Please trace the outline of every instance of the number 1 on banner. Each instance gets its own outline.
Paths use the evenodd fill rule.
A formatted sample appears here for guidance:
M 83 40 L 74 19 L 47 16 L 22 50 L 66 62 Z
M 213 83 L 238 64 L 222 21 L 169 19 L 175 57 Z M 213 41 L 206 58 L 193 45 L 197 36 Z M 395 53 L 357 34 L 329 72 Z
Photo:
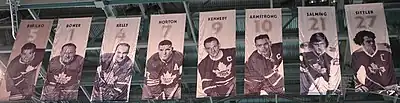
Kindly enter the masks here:
M 68 41 L 72 41 L 75 29 L 70 29 L 70 34 L 68 40 Z
M 321 28 L 322 31 L 326 30 L 325 19 L 326 18 L 320 17 L 319 19 L 317 18 L 312 17 L 312 18 L 307 19 L 313 22 L 312 23 L 312 24 L 309 30 L 320 30 Z M 319 23 L 320 21 L 320 25 L 318 25 Z
M 172 25 L 162 25 L 162 30 L 164 31 L 163 33 L 163 35 L 164 33 L 163 38 L 166 38 L 169 32 L 172 27 Z
M 271 21 L 270 21 L 266 19 L 264 20 L 260 21 L 262 20 L 254 20 L 255 24 L 256 33 L 265 32 L 270 32 L 272 29 L 272 25 Z

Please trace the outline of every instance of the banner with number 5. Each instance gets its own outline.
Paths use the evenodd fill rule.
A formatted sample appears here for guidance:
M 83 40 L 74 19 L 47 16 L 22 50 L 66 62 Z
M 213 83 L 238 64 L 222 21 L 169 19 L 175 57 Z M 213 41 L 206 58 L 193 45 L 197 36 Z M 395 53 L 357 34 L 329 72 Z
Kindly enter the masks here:
M 34 89 L 37 79 L 37 78 L 45 52 L 46 47 L 51 28 L 52 26 L 53 20 L 22 20 L 19 29 L 9 60 L 7 70 L 0 70 L 0 73 L 5 77 L 0 77 L 0 100 L 3 101 L 13 100 L 30 99 L 33 94 Z
M 283 51 L 282 44 L 282 17 L 280 7 L 275 9 L 246 9 L 246 19 L 245 52 L 245 78 L 244 93 L 250 95 L 257 95 L 280 94 L 284 93 Z
M 163 15 L 152 15 L 151 17 L 147 53 L 145 75 L 145 82 L 142 91 L 142 99 L 164 100 L 177 99 L 181 99 L 181 79 L 183 62 L 184 38 L 185 34 L 186 14 L 165 14 Z
M 236 49 L 235 47 L 236 43 L 236 10 L 227 10 L 223 11 L 202 12 L 200 13 L 199 26 L 198 55 L 198 68 L 196 98 L 209 97 L 217 97 L 236 96 L 236 73 L 235 69 L 236 57 L 235 59 Z
M 349 41 L 351 49 L 352 55 L 352 60 L 351 67 L 355 73 L 355 87 L 357 92 L 373 92 L 377 91 L 380 93 L 384 93 L 387 95 L 394 95 L 393 89 L 394 90 L 398 89 L 392 87 L 396 87 L 397 82 L 394 68 L 393 66 L 392 57 L 389 40 L 385 16 L 383 5 L 382 3 L 371 3 L 373 4 L 368 4 L 346 5 L 345 7 L 347 24 L 348 24 Z
M 92 18 L 90 16 L 85 18 L 75 18 L 59 19 L 56 31 L 49 63 L 47 69 L 46 78 L 40 99 L 44 101 L 52 101 L 71 100 L 75 100 L 78 98 L 79 84 L 81 79 L 81 75 L 83 67 L 88 37 Z
M 106 22 L 103 38 L 101 50 L 100 60 L 100 65 L 97 67 L 95 80 L 93 84 L 93 88 L 91 97 L 90 101 L 128 101 L 129 94 L 130 90 L 132 75 L 134 70 L 133 66 L 136 49 L 136 43 L 139 31 L 140 22 L 140 18 L 108 18 Z
M 339 53 L 336 21 L 335 8 L 333 7 L 300 7 L 298 10 L 298 15 L 299 21 L 298 25 L 299 29 L 299 44 L 300 56 L 300 94 L 305 95 L 314 95 L 339 94 L 340 92 L 338 89 L 341 79 L 341 74 L 339 62 Z

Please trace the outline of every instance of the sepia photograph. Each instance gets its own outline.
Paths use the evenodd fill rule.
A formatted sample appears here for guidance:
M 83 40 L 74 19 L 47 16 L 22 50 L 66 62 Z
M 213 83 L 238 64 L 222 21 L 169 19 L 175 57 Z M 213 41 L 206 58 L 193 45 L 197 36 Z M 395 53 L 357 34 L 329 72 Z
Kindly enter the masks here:
M 91 97 L 90 101 L 128 101 L 129 94 L 131 83 L 132 76 L 134 69 L 133 67 L 134 63 L 135 54 L 136 50 L 137 38 L 139 32 L 140 18 L 108 18 L 106 23 L 106 27 L 103 38 L 101 55 L 100 56 L 100 65 L 97 67 L 95 80 L 93 84 L 93 88 Z
M 236 71 L 235 67 L 236 61 L 236 21 L 235 10 L 226 10 L 224 11 L 202 12 L 200 14 L 200 24 L 198 48 L 198 67 L 196 98 L 210 97 L 219 97 L 236 96 Z
M 1 93 L 1 95 L 8 95 L 10 101 L 26 99 L 30 99 L 33 95 L 39 71 L 41 67 L 42 61 L 44 57 L 45 50 L 50 32 L 51 27 L 53 22 L 52 20 L 22 20 L 20 28 L 16 40 L 14 44 L 12 52 L 10 56 L 6 71 L 2 71 L 6 74 L 3 75 L 6 86 L 7 93 Z
M 338 36 L 337 31 L 335 10 L 334 7 L 300 7 L 299 10 L 299 30 L 300 68 L 300 95 L 328 95 L 326 94 L 334 95 L 340 95 L 341 93 L 339 87 L 341 79 L 341 74 L 339 61 L 339 57 Z M 330 25 L 322 25 L 313 24 L 313 21 L 319 18 L 324 18 L 319 22 L 323 22 Z M 327 14 L 320 16 L 313 16 L 308 14 L 310 13 L 322 13 Z
M 282 24 L 281 9 L 246 9 L 246 18 L 245 53 L 245 63 L 244 94 L 249 95 L 260 95 L 283 94 L 284 92 L 283 52 L 282 37 Z M 271 15 L 271 18 L 257 18 L 256 15 Z M 263 26 L 259 26 L 260 22 L 266 22 L 269 27 Z
M 53 44 L 52 52 L 50 58 L 48 66 L 46 75 L 46 79 L 42 90 L 42 94 L 40 99 L 44 101 L 53 101 L 72 100 L 76 100 L 78 96 L 79 85 L 84 62 L 84 59 L 91 21 L 91 18 L 71 18 L 67 19 L 61 19 L 57 22 L 59 23 L 56 32 Z
M 183 55 L 184 39 L 185 29 L 181 28 L 185 28 L 186 20 L 186 14 L 169 14 L 165 15 L 151 15 L 150 30 L 149 35 L 146 67 L 145 74 L 145 82 L 143 87 L 142 100 L 160 100 L 181 99 L 181 86 L 182 77 L 181 79 L 182 72 L 184 53 Z
M 394 67 L 392 53 L 390 45 L 388 32 L 387 28 L 385 12 L 384 7 L 382 3 L 373 3 L 369 4 L 346 5 L 345 7 L 347 23 L 349 41 L 350 45 L 351 55 L 351 67 L 354 73 L 355 91 L 358 92 L 374 92 L 385 95 L 396 96 L 399 94 L 399 87 L 398 82 L 396 78 L 396 72 Z M 360 23 L 360 18 L 368 19 L 373 18 L 369 23 L 369 25 L 366 23 Z M 353 12 L 364 11 L 369 9 L 370 13 L 366 14 L 362 13 L 357 14 Z

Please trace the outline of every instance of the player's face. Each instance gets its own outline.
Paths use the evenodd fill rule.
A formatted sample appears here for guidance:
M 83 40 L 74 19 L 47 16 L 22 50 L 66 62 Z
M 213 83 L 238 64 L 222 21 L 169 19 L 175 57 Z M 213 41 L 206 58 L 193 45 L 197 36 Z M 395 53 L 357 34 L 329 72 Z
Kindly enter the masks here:
M 165 61 L 166 60 L 172 55 L 172 51 L 173 51 L 172 45 L 160 45 L 159 48 L 159 52 L 158 50 L 159 57 L 160 59 Z
M 34 57 L 35 54 L 34 49 L 26 49 L 22 51 L 21 54 L 21 61 L 25 63 L 28 63 L 32 61 Z
M 129 52 L 129 48 L 126 46 L 121 45 L 119 46 L 118 46 L 115 52 L 115 59 L 117 62 L 121 62 L 122 61 L 126 58 L 127 58 L 128 52 Z
M 73 61 L 76 54 L 76 48 L 72 46 L 66 46 L 62 49 L 61 54 L 61 61 L 65 63 L 69 63 L 69 62 Z
M 212 42 L 205 43 L 205 49 L 208 54 L 212 57 L 217 57 L 219 52 L 220 46 L 217 42 L 218 41 L 210 41 Z
M 363 43 L 363 47 L 366 49 L 370 49 L 375 50 L 376 49 L 375 40 L 374 39 L 367 36 L 364 36 L 363 39 L 364 40 Z
M 261 53 L 267 53 L 269 50 L 271 46 L 270 41 L 268 39 L 264 38 L 265 39 L 259 39 L 255 41 L 255 45 L 258 52 L 259 51 Z
M 314 42 L 313 41 L 312 46 L 314 50 L 314 52 L 318 53 L 316 54 L 321 54 L 325 52 L 326 48 L 326 44 L 327 45 L 325 41 L 323 40 L 322 40 L 318 42 Z

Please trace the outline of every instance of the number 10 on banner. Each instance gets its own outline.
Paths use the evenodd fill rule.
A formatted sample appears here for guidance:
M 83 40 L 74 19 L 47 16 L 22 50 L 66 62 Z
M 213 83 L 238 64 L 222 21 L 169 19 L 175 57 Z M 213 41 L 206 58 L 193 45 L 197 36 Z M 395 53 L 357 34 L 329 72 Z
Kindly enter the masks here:
M 266 19 L 262 20 L 254 20 L 255 25 L 255 29 L 256 33 L 266 32 L 270 32 L 272 29 L 273 28 L 272 23 L 270 20 Z

